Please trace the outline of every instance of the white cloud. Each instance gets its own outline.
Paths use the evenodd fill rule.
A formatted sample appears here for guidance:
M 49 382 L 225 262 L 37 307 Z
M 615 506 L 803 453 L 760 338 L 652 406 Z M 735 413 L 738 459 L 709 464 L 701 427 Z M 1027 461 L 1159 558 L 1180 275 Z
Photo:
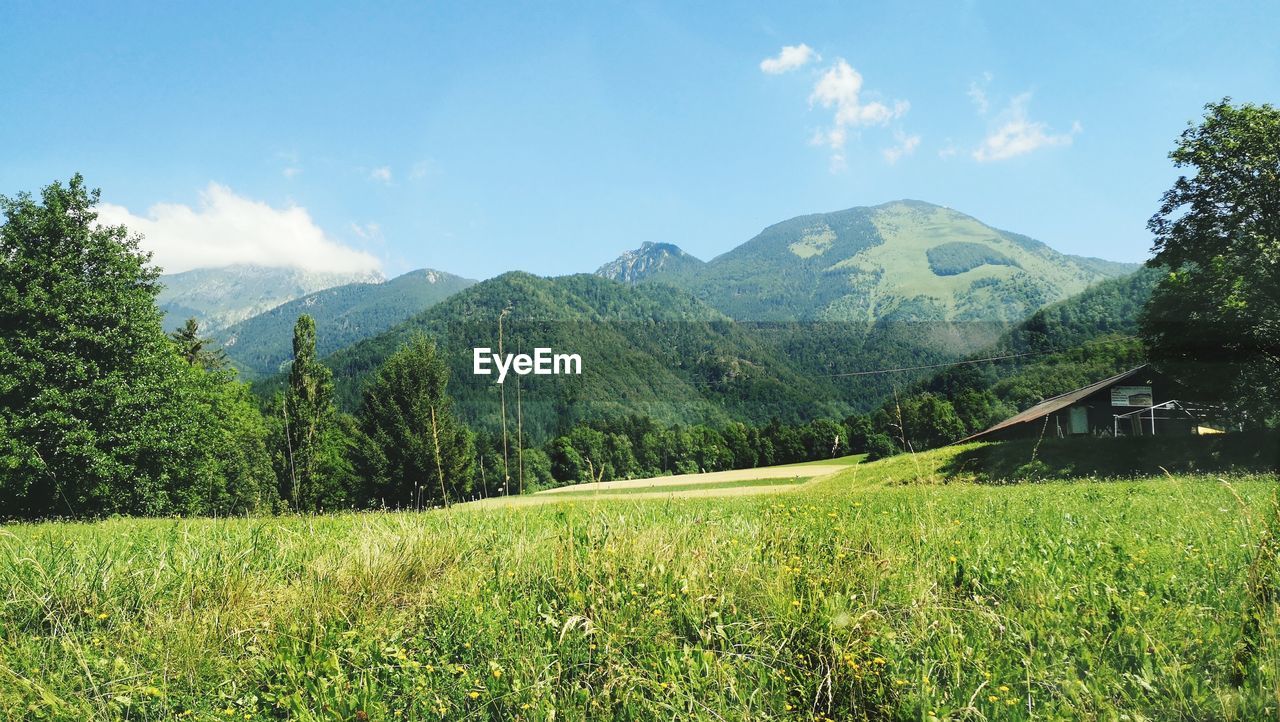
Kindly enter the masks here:
M 901 131 L 894 131 L 894 137 L 897 142 L 896 145 L 882 150 L 882 154 L 888 163 L 893 164 L 903 157 L 912 154 L 918 146 L 921 140 L 920 135 L 908 135 Z
M 131 232 L 143 234 L 142 248 L 153 253 L 153 261 L 168 274 L 203 267 L 220 267 L 236 264 L 250 264 L 273 267 L 295 267 L 313 271 L 359 271 L 380 269 L 380 261 L 371 254 L 344 246 L 328 236 L 318 227 L 304 208 L 295 206 L 279 209 L 238 195 L 225 186 L 211 182 L 202 193 L 198 208 L 166 203 L 153 205 L 144 216 L 137 216 L 122 206 L 102 202 L 97 208 L 99 224 L 108 225 L 125 225 Z
M 822 58 L 810 47 L 803 43 L 795 46 L 784 46 L 776 57 L 766 58 L 760 62 L 759 67 L 765 74 L 781 74 L 800 68 L 812 61 L 817 61 Z
M 950 159 L 958 154 L 958 149 L 953 142 L 949 138 L 946 145 L 938 151 L 938 158 L 945 160 Z
M 971 81 L 967 94 L 970 99 L 974 104 L 980 114 L 984 115 L 988 112 L 990 105 L 986 92 L 986 88 L 990 83 L 993 77 L 990 72 L 985 72 L 981 84 L 977 81 Z
M 1027 92 L 1014 98 L 1007 109 L 1002 112 L 998 120 L 999 125 L 985 138 L 979 148 L 973 152 L 973 158 L 980 162 L 998 161 L 1024 155 L 1042 147 L 1066 146 L 1071 144 L 1075 135 L 1083 130 L 1077 121 L 1068 133 L 1053 134 L 1046 123 L 1030 120 L 1027 115 L 1027 106 L 1031 96 Z
M 392 180 L 392 171 L 387 165 L 373 169 L 370 173 L 369 177 L 373 180 L 379 181 L 386 184 L 390 184 Z
M 910 105 L 906 100 L 896 100 L 891 106 L 879 101 L 862 102 L 863 77 L 843 59 L 839 58 L 819 79 L 809 97 L 810 106 L 818 105 L 824 108 L 834 110 L 831 127 L 816 132 L 811 139 L 811 144 L 827 146 L 832 150 L 832 170 L 842 170 L 845 166 L 844 149 L 851 128 L 885 125 L 908 112 Z
M 361 239 L 367 241 L 380 241 L 382 237 L 381 229 L 379 224 L 375 222 L 370 222 L 362 224 L 352 222 L 349 227 L 352 232 Z
M 282 172 L 283 176 L 287 179 L 292 179 L 298 175 L 302 172 L 301 168 L 292 166 L 283 169 Z

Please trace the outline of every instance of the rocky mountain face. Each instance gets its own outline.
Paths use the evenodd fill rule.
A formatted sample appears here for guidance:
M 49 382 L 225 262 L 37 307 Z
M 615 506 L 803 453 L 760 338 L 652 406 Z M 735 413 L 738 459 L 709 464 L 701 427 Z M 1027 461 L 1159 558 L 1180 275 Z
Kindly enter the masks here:
M 384 280 L 378 271 L 336 272 L 316 272 L 295 268 L 234 265 L 220 268 L 204 268 L 160 276 L 160 281 L 164 287 L 157 297 L 157 303 L 165 315 L 166 329 L 177 328 L 189 318 L 196 318 L 205 332 L 215 331 L 310 293 L 337 286 L 353 283 L 378 283 Z
M 613 280 L 628 283 L 635 283 L 672 274 L 695 272 L 706 263 L 685 252 L 674 244 L 646 242 L 638 249 L 625 252 L 616 259 L 601 266 L 594 274 Z

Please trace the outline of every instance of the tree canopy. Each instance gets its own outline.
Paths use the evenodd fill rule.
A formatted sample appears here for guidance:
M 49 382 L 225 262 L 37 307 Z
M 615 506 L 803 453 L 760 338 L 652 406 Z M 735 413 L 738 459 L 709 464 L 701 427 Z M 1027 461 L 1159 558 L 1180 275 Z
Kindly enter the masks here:
M 163 331 L 155 301 L 158 272 L 125 227 L 99 225 L 94 209 L 100 196 L 77 174 L 65 185 L 57 181 L 44 188 L 39 199 L 25 193 L 0 200 L 5 222 L 0 227 L 0 386 L 0 517 L 91 516 L 112 513 L 223 513 L 270 504 L 270 484 L 256 412 L 243 386 L 229 386 L 230 378 L 186 362 Z
M 455 418 L 447 393 L 448 369 L 437 354 L 435 346 L 425 335 L 418 334 L 383 364 L 366 388 L 358 418 L 361 434 L 361 470 L 368 486 L 366 495 L 370 500 L 390 506 L 417 508 L 434 504 L 448 504 L 470 489 L 474 452 L 472 434 Z
M 1193 172 L 1179 177 L 1163 197 L 1160 209 L 1147 224 L 1155 236 L 1153 265 L 1168 268 L 1141 317 L 1141 333 L 1153 361 L 1192 384 L 1208 400 L 1224 403 L 1248 415 L 1254 423 L 1263 423 L 1280 408 L 1280 116 L 1280 111 L 1271 105 L 1235 104 L 1229 98 L 1208 105 L 1202 121 L 1184 131 L 1170 156 L 1176 166 Z

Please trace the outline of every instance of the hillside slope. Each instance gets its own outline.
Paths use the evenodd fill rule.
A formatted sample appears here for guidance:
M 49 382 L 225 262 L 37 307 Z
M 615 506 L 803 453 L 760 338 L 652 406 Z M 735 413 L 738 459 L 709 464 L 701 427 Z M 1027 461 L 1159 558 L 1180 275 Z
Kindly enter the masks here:
M 705 266 L 705 262 L 685 252 L 674 244 L 645 242 L 639 249 L 623 253 L 619 257 L 596 270 L 595 275 L 612 280 L 629 283 L 635 283 L 674 274 L 696 272 Z
M 296 268 L 233 265 L 219 268 L 202 268 L 159 277 L 163 287 L 157 298 L 157 304 L 165 315 L 164 324 L 168 330 L 180 326 L 189 318 L 196 318 L 206 333 L 220 329 L 310 293 L 341 285 L 360 282 L 381 282 L 382 275 L 375 271 L 364 271 L 339 273 L 308 271 Z
M 292 328 L 300 314 L 308 314 L 316 321 L 318 353 L 328 354 L 381 332 L 457 292 L 474 284 L 473 280 L 430 269 L 418 269 L 381 283 L 353 283 L 326 289 L 290 301 L 221 330 L 214 336 L 245 377 L 255 378 L 279 371 L 292 358 Z
M 775 417 L 785 421 L 844 414 L 848 408 L 833 385 L 806 375 L 751 331 L 678 289 L 659 285 L 629 286 L 590 275 L 544 278 L 513 272 L 476 284 L 379 335 L 327 357 L 326 362 L 334 371 L 340 400 L 348 409 L 357 406 L 362 382 L 414 332 L 424 332 L 436 340 L 451 370 L 450 389 L 464 418 L 478 428 L 493 429 L 500 425 L 500 389 L 493 376 L 473 375 L 473 347 L 499 348 L 498 319 L 504 308 L 512 309 L 503 319 L 503 351 L 530 353 L 538 346 L 582 356 L 581 376 L 523 376 L 520 414 L 526 437 L 538 442 L 580 421 L 637 414 L 668 422 L 720 422 L 735 418 L 763 422 Z M 515 375 L 507 379 L 508 425 L 515 423 Z
M 1025 236 L 998 230 L 957 211 L 918 201 L 898 201 L 876 206 L 802 216 L 770 226 L 749 241 L 701 266 L 662 276 L 660 280 L 685 288 L 735 319 L 757 321 L 809 320 L 871 322 L 884 320 L 1009 323 L 1019 321 L 1046 304 L 1062 300 L 1103 279 L 1138 268 L 1134 265 L 1067 256 Z
M 1102 282 L 1069 299 L 1047 306 L 1008 331 L 995 343 L 973 355 L 977 358 L 1004 358 L 999 362 L 958 365 L 941 371 L 920 384 L 919 388 L 948 398 L 954 402 L 972 394 L 988 394 L 999 403 L 987 416 L 975 420 L 971 433 L 1040 401 L 1135 367 L 1145 361 L 1145 353 L 1137 337 L 1139 315 L 1163 271 L 1145 267 L 1136 273 Z

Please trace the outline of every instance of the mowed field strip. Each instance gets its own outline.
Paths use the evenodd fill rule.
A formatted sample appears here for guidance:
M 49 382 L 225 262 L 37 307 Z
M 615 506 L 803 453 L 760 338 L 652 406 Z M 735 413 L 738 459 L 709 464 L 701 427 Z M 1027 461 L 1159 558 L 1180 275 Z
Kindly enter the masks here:
M 496 497 L 469 503 L 469 507 L 518 505 L 616 497 L 637 500 L 649 498 L 737 496 L 772 493 L 796 488 L 815 479 L 837 473 L 860 462 L 862 456 L 850 456 L 819 462 L 713 472 L 574 484 L 522 496 Z

